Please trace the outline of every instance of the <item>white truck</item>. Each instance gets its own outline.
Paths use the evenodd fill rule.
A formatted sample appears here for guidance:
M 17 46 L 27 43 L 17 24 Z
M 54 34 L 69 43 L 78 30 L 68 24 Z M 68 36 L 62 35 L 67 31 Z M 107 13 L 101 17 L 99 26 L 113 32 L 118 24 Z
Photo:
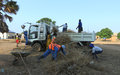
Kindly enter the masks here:
M 39 50 L 43 50 L 46 49 L 47 37 L 47 35 L 51 33 L 53 27 L 58 27 L 54 25 L 53 24 L 49 25 L 45 23 L 40 23 L 36 24 L 31 24 L 28 31 L 28 45 L 30 45 L 34 48 L 33 49 L 41 51 Z
M 28 45 L 30 45 L 34 48 L 33 49 L 39 50 L 43 50 L 46 49 L 47 36 L 50 32 L 51 33 L 53 27 L 58 27 L 52 24 L 51 25 L 47 25 L 46 23 L 40 23 L 38 24 L 34 24 L 30 25 L 28 32 Z M 73 42 L 77 42 L 81 44 L 82 45 L 85 43 L 87 43 L 95 41 L 95 32 L 91 33 L 64 33 L 62 34 L 67 34 L 71 39 Z
M 94 31 L 91 33 L 86 32 L 76 33 L 63 33 L 62 36 L 64 34 L 69 36 L 72 42 L 77 42 L 82 46 L 90 44 L 90 42 L 94 42 L 96 40 L 96 36 Z

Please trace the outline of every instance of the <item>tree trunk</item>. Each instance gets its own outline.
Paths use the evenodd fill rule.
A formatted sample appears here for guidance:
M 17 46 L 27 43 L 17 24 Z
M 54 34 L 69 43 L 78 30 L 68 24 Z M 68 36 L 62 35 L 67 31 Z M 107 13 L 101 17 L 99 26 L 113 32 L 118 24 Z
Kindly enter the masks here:
M 3 35 L 3 40 L 4 38 L 4 33 L 2 33 Z

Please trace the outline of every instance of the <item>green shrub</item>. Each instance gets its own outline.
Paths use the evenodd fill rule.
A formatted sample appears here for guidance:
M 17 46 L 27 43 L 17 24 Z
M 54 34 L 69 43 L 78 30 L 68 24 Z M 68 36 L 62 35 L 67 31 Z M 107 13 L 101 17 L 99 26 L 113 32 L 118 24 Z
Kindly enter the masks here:
M 117 38 L 120 39 L 120 31 L 117 35 Z

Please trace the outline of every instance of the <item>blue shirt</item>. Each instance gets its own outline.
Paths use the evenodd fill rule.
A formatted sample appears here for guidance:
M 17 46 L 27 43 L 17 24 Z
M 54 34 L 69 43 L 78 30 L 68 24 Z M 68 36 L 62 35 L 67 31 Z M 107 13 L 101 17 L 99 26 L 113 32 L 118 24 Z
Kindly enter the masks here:
M 98 47 L 99 46 L 94 46 L 92 49 L 92 53 L 95 53 L 95 51 L 102 51 L 102 48 Z
M 26 41 L 26 46 L 28 43 L 28 41 L 27 32 L 24 32 L 24 37 Z
M 76 28 L 81 28 L 82 27 L 82 23 L 81 20 L 78 24 L 78 27 Z

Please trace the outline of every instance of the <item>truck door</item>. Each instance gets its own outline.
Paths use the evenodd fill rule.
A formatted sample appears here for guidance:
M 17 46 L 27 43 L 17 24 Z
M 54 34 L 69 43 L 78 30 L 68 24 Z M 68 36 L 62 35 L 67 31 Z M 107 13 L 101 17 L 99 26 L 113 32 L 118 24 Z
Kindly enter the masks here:
M 29 34 L 29 39 L 34 39 L 38 38 L 38 25 L 33 25 L 30 27 Z

